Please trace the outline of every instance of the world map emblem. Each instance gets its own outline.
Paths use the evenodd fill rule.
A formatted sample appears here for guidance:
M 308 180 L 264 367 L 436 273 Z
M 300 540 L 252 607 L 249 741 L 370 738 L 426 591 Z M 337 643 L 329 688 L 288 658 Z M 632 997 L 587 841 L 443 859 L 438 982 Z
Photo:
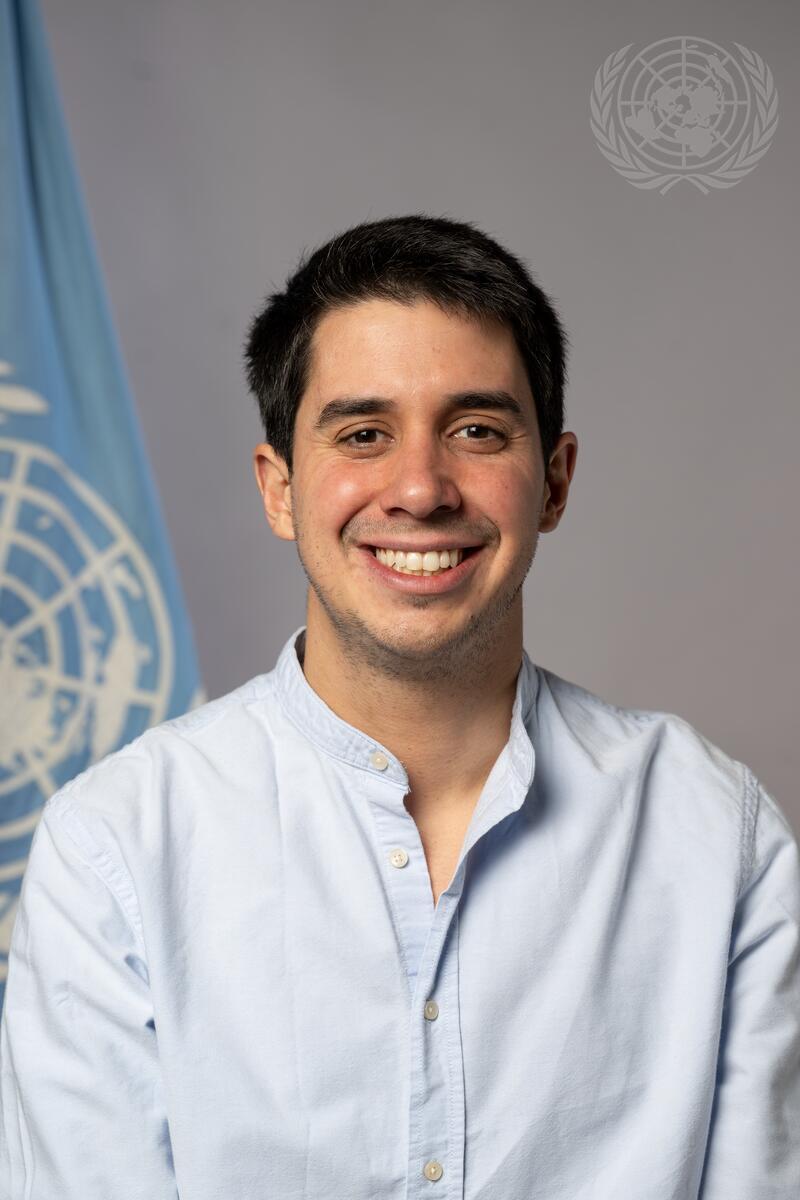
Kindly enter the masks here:
M 658 190 L 662 195 L 684 180 L 705 193 L 735 185 L 756 166 L 771 145 L 778 123 L 778 97 L 771 70 L 757 53 L 735 42 L 735 53 L 706 39 L 691 37 L 665 38 L 634 52 L 632 43 L 610 54 L 596 73 L 590 99 L 590 124 L 599 149 L 617 172 L 638 188 Z
M 8 947 L 30 840 L 45 800 L 73 776 L 165 717 L 173 680 L 174 648 L 167 604 L 148 557 L 114 509 L 51 450 L 38 442 L 0 436 L 0 813 L 0 980 L 6 977 Z M 13 414 L 43 414 L 49 407 L 42 396 L 4 381 L 11 368 L 0 362 L 0 423 Z

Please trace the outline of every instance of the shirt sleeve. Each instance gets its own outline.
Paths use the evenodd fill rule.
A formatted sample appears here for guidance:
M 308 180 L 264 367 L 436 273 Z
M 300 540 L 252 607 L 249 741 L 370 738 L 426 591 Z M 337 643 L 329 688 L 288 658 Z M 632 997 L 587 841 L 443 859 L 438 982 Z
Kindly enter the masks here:
M 21 1200 L 175 1200 L 177 1193 L 162 1090 L 147 968 L 133 886 L 122 862 L 94 840 L 64 793 L 57 793 L 45 806 L 33 836 L 11 941 L 5 999 L 0 1024 L 0 1196 Z
M 751 774 L 748 780 L 756 807 L 752 859 L 737 905 L 732 933 L 714 1101 L 699 1200 L 797 1200 L 800 1195 L 800 851 L 785 814 Z

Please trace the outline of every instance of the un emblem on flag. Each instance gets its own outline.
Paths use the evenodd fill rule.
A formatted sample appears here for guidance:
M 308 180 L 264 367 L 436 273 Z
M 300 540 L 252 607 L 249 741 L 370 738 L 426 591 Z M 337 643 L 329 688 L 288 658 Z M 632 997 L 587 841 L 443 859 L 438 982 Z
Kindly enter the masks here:
M 711 189 L 732 187 L 753 169 L 771 145 L 778 123 L 778 97 L 770 68 L 758 54 L 737 43 L 736 53 L 703 38 L 674 37 L 657 41 L 630 56 L 631 44 L 610 55 L 596 73 L 590 100 L 591 126 L 599 149 L 616 171 L 638 188 L 658 190 L 662 195 L 683 179 L 707 195 Z
M 173 675 L 174 649 L 167 605 L 149 559 L 115 511 L 53 452 L 36 442 L 0 437 L 0 852 L 0 877 L 7 885 L 22 876 L 30 842 L 44 801 L 70 778 L 165 717 Z M 0 414 L 47 412 L 47 403 L 33 391 L 0 383 Z M 8 939 L 1 936 L 14 917 L 15 899 L 4 887 L 0 893 L 0 943 L 7 952 Z M 4 953 L 0 955 L 0 979 L 5 975 Z M 0 363 L 0 376 L 10 369 Z

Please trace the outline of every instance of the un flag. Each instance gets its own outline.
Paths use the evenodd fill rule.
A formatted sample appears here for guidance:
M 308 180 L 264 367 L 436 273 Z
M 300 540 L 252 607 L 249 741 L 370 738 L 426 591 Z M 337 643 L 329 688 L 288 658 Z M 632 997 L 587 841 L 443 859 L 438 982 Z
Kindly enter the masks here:
M 111 320 L 72 161 L 40 19 L 33 0 L 0 0 L 0 1009 L 4 992 L 10 938 L 27 855 L 43 802 L 68 779 L 153 724 L 185 711 L 200 699 L 198 669 L 192 634 Z

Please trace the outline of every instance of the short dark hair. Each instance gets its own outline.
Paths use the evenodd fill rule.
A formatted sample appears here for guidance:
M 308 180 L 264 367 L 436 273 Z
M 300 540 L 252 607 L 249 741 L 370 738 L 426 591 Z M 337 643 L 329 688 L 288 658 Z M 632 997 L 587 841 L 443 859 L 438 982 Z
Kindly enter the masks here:
M 417 213 L 362 223 L 344 231 L 301 260 L 282 291 L 270 294 L 249 328 L 245 349 L 246 379 L 258 403 L 266 438 L 292 471 L 293 435 L 297 411 L 306 387 L 312 337 L 320 319 L 326 312 L 375 297 L 407 303 L 426 298 L 459 315 L 498 320 L 511 329 L 525 365 L 535 403 L 545 465 L 563 430 L 568 339 L 552 303 L 520 260 L 471 223 Z

